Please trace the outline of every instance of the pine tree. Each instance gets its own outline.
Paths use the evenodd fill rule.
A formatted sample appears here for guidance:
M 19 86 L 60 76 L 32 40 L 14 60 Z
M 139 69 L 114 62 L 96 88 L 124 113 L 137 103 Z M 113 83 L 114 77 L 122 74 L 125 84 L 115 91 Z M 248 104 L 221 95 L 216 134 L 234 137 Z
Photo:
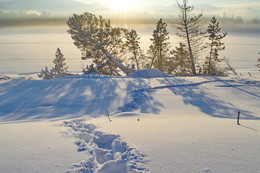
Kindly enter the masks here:
M 176 50 L 171 51 L 171 53 L 173 56 L 172 71 L 174 71 L 174 74 L 179 76 L 183 76 L 192 74 L 191 67 L 191 65 L 189 57 L 189 52 L 188 52 L 185 44 L 181 43 L 180 42 L 179 47 L 176 47 Z
M 60 76 L 64 76 L 68 74 L 68 66 L 66 66 L 65 60 L 64 56 L 59 48 L 58 47 L 55 55 L 55 58 L 53 62 L 54 64 L 54 66 L 52 70 L 54 75 L 59 77 Z
M 81 50 L 83 56 L 82 59 L 84 60 L 88 59 L 92 60 L 95 65 L 98 72 L 102 74 L 113 75 L 119 75 L 117 71 L 118 67 L 127 74 L 133 72 L 126 68 L 122 63 L 123 59 L 120 59 L 125 55 L 127 51 L 124 41 L 126 29 L 117 27 L 112 27 L 110 20 L 105 19 L 101 16 L 98 17 L 93 14 L 86 12 L 86 13 L 79 15 L 74 14 L 67 22 L 69 28 L 68 33 L 70 33 L 75 45 Z
M 219 22 L 217 22 L 217 19 L 213 16 L 207 30 L 207 36 L 206 36 L 209 40 L 208 46 L 210 50 L 209 55 L 206 57 L 205 68 L 204 70 L 207 75 L 220 75 L 224 72 L 221 70 L 219 72 L 218 63 L 219 63 L 225 59 L 219 59 L 219 51 L 221 51 L 225 49 L 224 43 L 220 41 L 222 41 L 222 39 L 226 37 L 227 33 L 219 34 L 217 33 L 219 33 L 221 29 L 219 26 Z
M 58 47 L 55 55 L 55 58 L 53 62 L 54 63 L 54 67 L 50 70 L 49 71 L 48 67 L 45 67 L 45 71 L 44 69 L 40 70 L 43 71 L 38 75 L 40 78 L 47 79 L 52 79 L 56 77 L 60 77 L 68 75 L 68 66 L 66 66 L 65 60 L 64 56 L 59 48 Z
M 151 60 L 150 67 L 156 68 L 161 71 L 164 72 L 166 71 L 167 67 L 167 63 L 169 56 L 169 54 L 170 42 L 167 41 L 171 38 L 169 38 L 169 33 L 167 30 L 167 24 L 161 19 L 160 19 L 157 24 L 156 28 L 153 32 L 153 38 L 149 39 L 152 41 L 152 45 L 149 48 L 148 53 L 149 57 Z
M 177 5 L 180 10 L 180 16 L 179 14 L 180 19 L 180 23 L 178 23 L 178 25 L 177 30 L 180 31 L 176 34 L 180 37 L 186 40 L 187 48 L 188 48 L 189 56 L 191 64 L 191 69 L 193 74 L 196 75 L 196 63 L 197 59 L 196 56 L 202 51 L 204 47 L 203 44 L 203 38 L 205 33 L 201 31 L 200 26 L 201 28 L 201 24 L 202 14 L 200 14 L 197 16 L 191 16 L 192 11 L 195 10 L 193 6 L 188 5 L 188 0 L 183 0 L 181 4 L 177 2 Z
M 132 61 L 133 64 L 134 62 L 138 70 L 141 69 L 142 64 L 141 60 L 144 59 L 144 55 L 141 49 L 139 43 L 140 45 L 140 37 L 138 37 L 138 35 L 136 31 L 133 29 L 126 33 L 126 46 L 132 55 L 130 55 L 132 56 L 128 59 Z

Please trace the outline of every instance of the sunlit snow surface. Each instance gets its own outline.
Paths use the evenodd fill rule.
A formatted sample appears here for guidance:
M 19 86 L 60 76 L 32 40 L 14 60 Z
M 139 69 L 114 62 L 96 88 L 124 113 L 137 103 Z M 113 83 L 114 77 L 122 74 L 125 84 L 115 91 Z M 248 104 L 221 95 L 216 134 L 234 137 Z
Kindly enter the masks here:
M 180 172 L 241 172 L 254 173 L 260 170 L 259 164 L 260 152 L 260 136 L 259 132 L 260 122 L 260 80 L 255 78 L 233 78 L 202 76 L 192 77 L 165 77 L 164 74 L 159 75 L 155 70 L 149 69 L 136 76 L 120 77 L 111 77 L 94 74 L 90 75 L 82 75 L 51 80 L 35 80 L 13 79 L 1 80 L 0 85 L 0 147 L 0 172 L 12 172 L 16 170 L 20 172 L 55 172 L 64 171 L 77 172 L 89 171 L 106 173 L 113 172 L 153 172 L 157 173 Z M 237 111 L 241 111 L 240 125 L 236 125 Z M 40 158 L 47 160 L 40 166 L 34 163 Z M 57 158 L 67 157 L 68 152 L 73 158 L 66 160 Z M 55 154 L 43 154 L 44 152 L 50 153 L 52 148 Z M 57 151 L 59 144 L 63 149 Z M 107 111 L 112 121 L 108 120 Z M 57 127 L 64 133 L 59 133 Z M 154 74 L 150 77 L 147 72 Z
M 149 69 L 144 69 L 136 71 L 128 75 L 127 77 L 138 78 L 157 78 L 168 77 L 172 77 L 172 76 L 159 71 L 159 70 L 148 68 Z

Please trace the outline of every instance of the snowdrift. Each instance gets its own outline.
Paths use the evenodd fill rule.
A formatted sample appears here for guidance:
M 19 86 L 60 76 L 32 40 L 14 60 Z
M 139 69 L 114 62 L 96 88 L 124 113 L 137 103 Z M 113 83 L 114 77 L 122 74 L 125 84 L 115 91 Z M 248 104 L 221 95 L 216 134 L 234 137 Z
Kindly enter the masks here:
M 140 70 L 134 72 L 127 76 L 127 77 L 136 78 L 159 78 L 168 77 L 172 77 L 172 76 L 159 71 L 159 70 L 154 69 L 150 68 L 146 69 Z

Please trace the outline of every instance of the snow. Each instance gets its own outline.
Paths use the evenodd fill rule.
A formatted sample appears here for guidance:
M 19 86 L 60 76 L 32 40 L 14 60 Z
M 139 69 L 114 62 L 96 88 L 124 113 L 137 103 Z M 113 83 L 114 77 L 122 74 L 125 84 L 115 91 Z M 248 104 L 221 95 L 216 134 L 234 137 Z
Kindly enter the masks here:
M 234 120 L 230 120 L 207 117 L 198 115 L 188 116 L 179 114 L 178 116 L 170 115 L 144 115 L 140 116 L 138 112 L 136 116 L 112 117 L 112 123 L 107 123 L 107 118 L 102 118 L 91 120 L 90 123 L 98 124 L 101 130 L 109 133 L 118 134 L 124 137 L 124 139 L 142 148 L 144 152 L 150 160 L 147 165 L 151 172 L 160 172 L 164 173 L 173 172 L 204 172 L 204 170 L 209 170 L 209 172 L 256 172 L 260 170 L 258 162 L 259 158 L 259 121 L 253 122 L 254 121 L 243 120 L 242 126 L 237 126 Z M 138 117 L 141 121 L 136 121 Z
M 159 71 L 160 70 L 149 68 L 148 69 L 144 69 L 136 71 L 128 75 L 128 77 L 137 78 L 157 78 L 168 77 L 172 77 L 169 75 L 164 73 Z
M 75 139 L 61 133 L 63 130 L 65 133 L 65 128 L 60 127 L 62 126 L 57 126 L 58 122 L 52 122 L 43 121 L 39 122 L 14 123 L 6 124 L 0 124 L 0 172 L 7 173 L 19 172 L 23 173 L 30 172 L 48 172 L 52 173 L 59 172 L 64 172 L 70 170 L 71 164 L 88 157 L 88 152 L 81 153 L 75 152 L 77 147 L 75 145 L 71 145 L 75 142 Z
M 75 172 L 122 173 L 143 172 L 159 173 L 178 172 L 182 173 L 191 172 L 240 172 L 255 173 L 259 172 L 260 144 L 260 79 L 254 78 L 239 78 L 200 76 L 192 77 L 170 77 L 153 69 L 146 69 L 132 73 L 126 77 L 111 77 L 99 75 L 81 75 L 49 80 L 39 80 L 9 79 L 0 81 L 0 172 Z M 236 125 L 237 111 L 241 111 L 240 125 Z M 106 109 L 112 121 L 108 121 Z
M 84 120 L 78 119 L 80 120 L 66 121 L 62 124 L 71 129 L 71 134 L 80 140 L 76 143 L 79 151 L 89 150 L 91 154 L 91 158 L 77 165 L 74 165 L 74 168 L 70 171 L 75 172 L 79 171 L 83 172 L 101 172 L 112 173 L 135 172 L 146 172 L 147 170 L 144 165 L 145 161 L 144 154 L 139 151 L 131 146 L 121 139 L 119 135 L 109 134 L 96 130 L 97 127 L 93 125 L 84 123 Z

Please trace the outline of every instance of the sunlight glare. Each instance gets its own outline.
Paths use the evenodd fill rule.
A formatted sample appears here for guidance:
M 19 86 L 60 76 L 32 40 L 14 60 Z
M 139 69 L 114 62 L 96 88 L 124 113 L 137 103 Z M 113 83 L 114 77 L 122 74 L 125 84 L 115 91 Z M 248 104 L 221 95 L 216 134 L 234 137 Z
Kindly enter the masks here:
M 108 9 L 109 7 L 111 10 L 118 11 L 129 11 L 131 10 L 138 5 L 138 0 L 107 0 Z

